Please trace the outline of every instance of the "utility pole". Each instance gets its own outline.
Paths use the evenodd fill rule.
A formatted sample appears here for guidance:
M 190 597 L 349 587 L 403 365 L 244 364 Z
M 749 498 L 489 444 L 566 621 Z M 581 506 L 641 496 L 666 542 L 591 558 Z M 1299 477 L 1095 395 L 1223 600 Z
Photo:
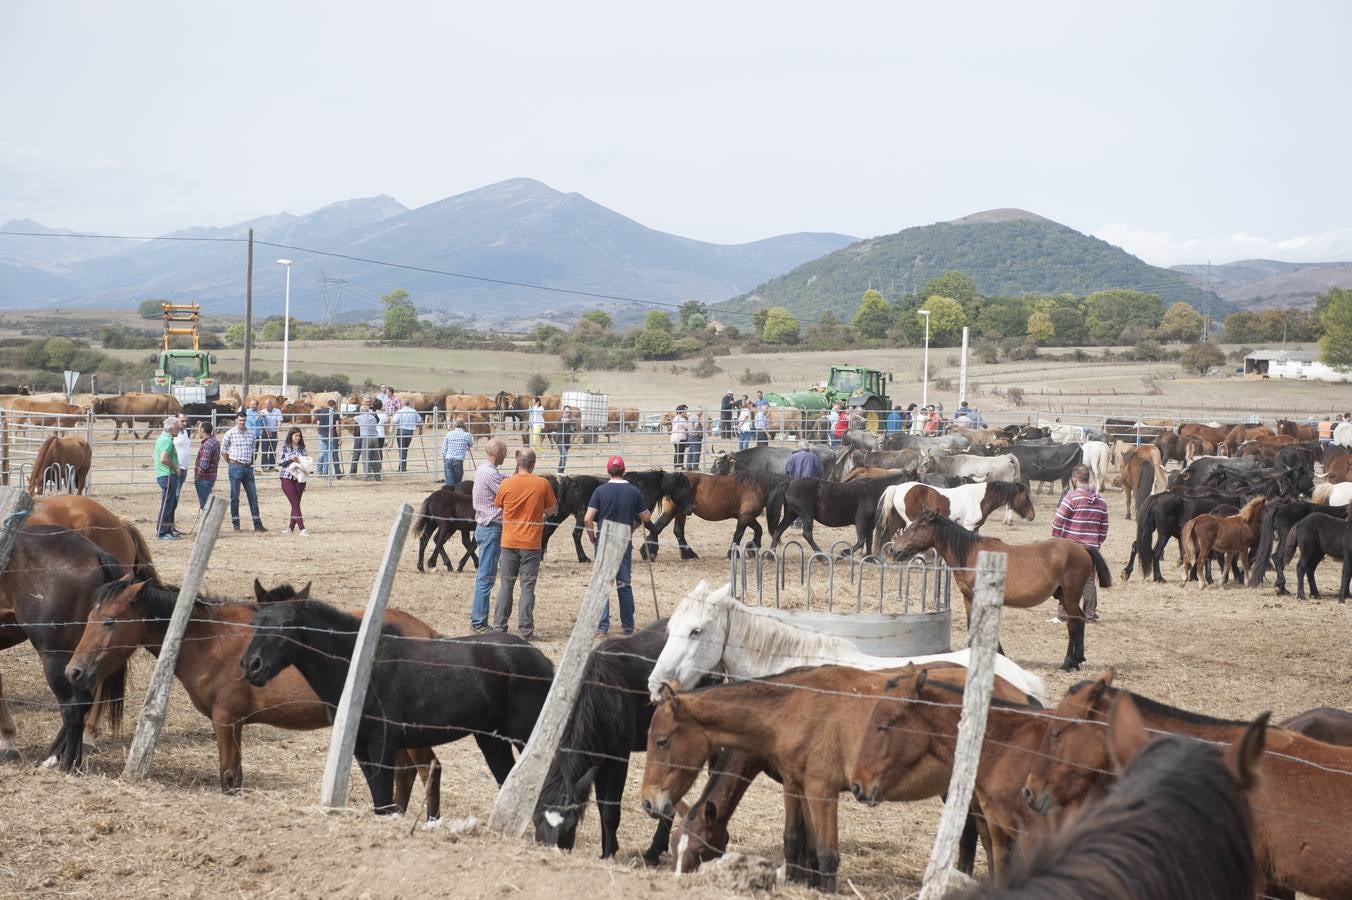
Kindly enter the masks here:
M 247 408 L 250 379 L 250 372 L 252 333 L 252 286 L 254 243 L 254 230 L 250 227 L 248 235 L 245 323 L 243 363 L 242 367 L 241 408 Z
M 1203 324 L 1202 328 L 1201 341 L 1206 342 L 1209 337 L 1209 315 L 1211 294 L 1210 289 L 1211 261 L 1207 260 L 1206 287 L 1205 291 Z

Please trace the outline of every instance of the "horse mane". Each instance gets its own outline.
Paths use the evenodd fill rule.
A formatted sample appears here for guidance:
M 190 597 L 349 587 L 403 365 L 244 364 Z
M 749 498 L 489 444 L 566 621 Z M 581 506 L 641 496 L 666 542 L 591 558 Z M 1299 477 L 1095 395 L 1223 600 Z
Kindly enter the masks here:
M 990 481 L 986 483 L 986 492 L 995 494 L 1003 504 L 1010 504 L 1021 493 L 1026 492 L 1024 487 L 1020 482 Z
M 1126 691 L 1142 713 L 1163 717 L 1198 725 L 1218 727 L 1244 727 L 1248 725 L 1248 721 L 1222 719 L 1171 706 L 1131 691 Z M 1067 695 L 1075 695 L 1097 682 L 1091 680 L 1082 680 L 1071 687 Z M 1106 688 L 1106 694 L 1111 698 L 1124 690 L 1111 685 Z
M 141 588 L 139 596 L 146 609 L 146 618 L 158 620 L 170 618 L 176 605 L 180 587 L 171 585 L 165 585 L 157 581 L 148 581 Z M 92 604 L 95 608 L 120 594 L 134 583 L 132 578 L 124 576 L 116 580 L 104 583 L 97 590 Z M 198 605 L 217 607 L 230 606 L 251 606 L 251 602 L 238 600 L 217 595 L 199 595 L 194 602 Z
M 788 480 L 789 476 L 781 473 L 759 470 L 738 469 L 733 472 L 736 483 L 763 488 L 767 491 Z
M 1041 711 L 1046 709 L 1036 698 L 1020 689 L 1027 699 L 1027 703 L 1018 703 L 1003 699 L 992 695 L 989 702 L 991 706 L 1018 711 L 1022 710 L 1026 711 L 1033 710 Z M 947 692 L 960 696 L 964 695 L 964 688 L 941 680 L 933 679 L 927 679 L 925 687 Z
M 1247 523 L 1251 521 L 1257 509 L 1262 507 L 1266 499 L 1262 495 L 1251 500 L 1245 504 L 1236 517 Z
M 857 653 L 856 647 L 846 645 L 840 638 L 800 628 L 745 605 L 731 596 L 729 587 L 725 587 L 705 600 L 729 612 L 727 644 L 745 651 L 748 656 L 761 659 L 806 659 L 829 658 Z
M 971 531 L 944 515 L 932 510 L 927 510 L 922 516 L 930 517 L 936 531 L 935 546 L 941 543 L 946 544 L 954 553 L 960 567 L 964 565 L 970 553 L 978 546 L 981 536 L 975 532 Z

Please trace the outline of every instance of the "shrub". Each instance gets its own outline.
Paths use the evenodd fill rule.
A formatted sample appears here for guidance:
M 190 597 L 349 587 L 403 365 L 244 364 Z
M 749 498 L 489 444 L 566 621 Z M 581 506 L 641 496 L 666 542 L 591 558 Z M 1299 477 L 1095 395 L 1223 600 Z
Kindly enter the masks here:
M 1038 359 L 1038 349 L 1036 343 L 1026 338 L 1006 338 L 1001 344 L 1001 348 L 1006 359 L 1010 361 L 1025 361 Z
M 1006 390 L 1005 397 L 1017 407 L 1022 407 L 1025 401 L 1023 389 L 1021 387 L 1013 386 Z
M 1200 375 L 1205 375 L 1210 368 L 1225 365 L 1225 354 L 1216 344 L 1209 342 L 1190 345 L 1181 355 L 1180 362 L 1184 370 L 1196 372 Z
M 163 301 L 159 299 L 148 299 L 139 303 L 137 311 L 139 316 L 144 319 L 157 319 L 161 317 L 162 313 L 162 309 L 161 305 Z
M 1146 361 L 1159 361 L 1164 358 L 1164 349 L 1156 338 L 1147 336 L 1137 341 L 1133 349 L 1134 356 L 1138 359 Z
M 549 379 L 539 372 L 530 374 L 526 381 L 526 393 L 532 396 L 539 396 L 545 394 L 548 390 L 550 383 Z
M 698 364 L 691 368 L 691 374 L 699 378 L 710 378 L 724 371 L 715 361 L 712 355 L 707 355 L 700 360 Z
M 765 384 L 770 381 L 770 374 L 766 371 L 754 371 L 747 367 L 739 378 L 741 385 L 752 385 Z
M 352 393 L 350 378 L 344 374 L 320 375 L 299 370 L 289 372 L 289 382 L 295 384 L 308 391 L 315 392 L 326 392 L 333 391 L 345 395 Z
M 999 347 L 994 341 L 987 338 L 981 338 L 976 341 L 973 349 L 979 361 L 986 364 L 996 364 L 999 360 Z
M 933 380 L 933 384 L 936 390 L 944 391 L 948 391 L 952 390 L 952 382 L 950 378 L 946 377 L 938 377 Z

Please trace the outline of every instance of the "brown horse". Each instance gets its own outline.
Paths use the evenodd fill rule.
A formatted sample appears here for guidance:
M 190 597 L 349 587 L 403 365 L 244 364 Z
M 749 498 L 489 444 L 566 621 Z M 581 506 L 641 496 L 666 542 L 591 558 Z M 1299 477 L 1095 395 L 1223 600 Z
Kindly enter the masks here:
M 1241 585 L 1247 582 L 1252 550 L 1257 544 L 1261 528 L 1266 498 L 1258 497 L 1246 503 L 1237 515 L 1221 517 L 1211 514 L 1200 515 L 1186 522 L 1181 532 L 1181 542 L 1183 546 L 1183 565 L 1189 576 L 1196 575 L 1200 590 L 1211 583 L 1209 570 L 1203 575 L 1196 568 L 1208 559 L 1213 551 L 1223 553 L 1223 584 L 1229 580 L 1230 567 L 1238 555 L 1242 574 Z
M 263 687 L 255 687 L 239 676 L 239 661 L 254 634 L 250 623 L 258 605 L 198 598 L 184 635 L 184 651 L 178 655 L 175 672 L 196 709 L 211 720 L 217 741 L 221 791 L 232 794 L 242 788 L 242 731 L 245 724 L 264 724 L 295 730 L 313 730 L 331 725 L 331 712 L 315 695 L 297 669 L 289 668 Z M 141 581 L 123 579 L 104 586 L 88 614 L 88 621 L 64 673 L 78 687 L 98 683 L 108 671 L 122 667 L 140 645 L 157 654 L 176 601 L 178 589 Z M 427 784 L 428 819 L 439 816 L 439 765 L 429 749 L 407 754 Z M 384 619 L 411 637 L 430 637 L 436 634 L 427 624 L 404 612 L 389 609 Z M 412 771 L 402 759 L 396 774 L 396 803 L 405 811 L 412 786 Z M 284 591 L 277 596 L 306 599 L 309 585 L 302 592 Z M 270 598 L 255 581 L 255 593 L 260 601 Z
M 852 468 L 840 479 L 841 483 L 845 483 L 858 478 L 877 477 L 888 476 L 898 474 L 903 470 L 872 466 L 856 466 Z
M 1193 900 L 1232 900 L 1260 895 L 1251 836 L 1253 816 L 1250 805 L 1263 761 L 1267 714 L 1260 716 L 1225 750 L 1175 735 L 1153 740 L 1129 697 L 1122 697 L 1109 712 L 1106 734 L 1115 764 L 1123 773 L 1116 789 L 1102 802 L 1018 859 L 1001 877 L 948 896 L 962 900 L 1032 898 L 1047 900 L 1189 898 Z
M 1133 510 L 1139 510 L 1146 500 L 1154 491 L 1155 485 L 1164 485 L 1166 477 L 1163 467 L 1159 461 L 1159 449 L 1152 446 L 1124 452 L 1121 470 L 1121 478 L 1125 501 L 1125 519 L 1132 520 Z
M 921 669 L 892 679 L 873 707 L 851 774 L 851 791 L 859 801 L 876 806 L 891 790 L 892 783 L 916 766 L 936 763 L 951 774 L 956 755 L 957 732 L 963 699 L 963 681 L 954 684 L 930 678 L 930 673 Z M 1014 840 L 1041 825 L 1020 794 L 1035 754 L 1041 745 L 1048 724 L 1040 706 L 997 699 L 990 704 L 975 787 L 974 797 L 989 834 L 991 870 L 997 877 L 1003 872 Z
M 130 521 L 115 514 L 91 498 L 77 495 L 56 495 L 42 498 L 36 501 L 28 518 L 28 526 L 45 525 L 57 526 L 77 532 L 114 557 L 125 567 L 127 574 L 142 580 L 155 580 L 157 576 L 149 547 L 141 533 Z
M 1272 728 L 1267 735 L 1268 750 L 1261 784 L 1253 795 L 1255 852 L 1260 874 L 1285 888 L 1320 897 L 1352 898 L 1352 806 L 1346 802 L 1352 770 L 1352 748 L 1329 745 L 1292 732 Z M 1104 726 L 1115 697 L 1128 692 L 1112 687 L 1111 671 L 1094 680 L 1075 684 L 1053 713 L 1053 723 L 1025 784 L 1025 799 L 1042 813 L 1073 806 L 1104 793 L 1112 780 L 1111 750 Z M 1221 720 L 1166 706 L 1133 693 L 1132 698 L 1147 728 L 1157 732 L 1180 734 L 1215 743 L 1234 741 L 1248 727 L 1246 722 Z
M 68 468 L 73 470 L 73 481 L 74 493 L 83 495 L 92 461 L 92 451 L 87 441 L 81 436 L 59 437 L 54 435 L 48 437 L 40 447 L 36 455 L 27 491 L 35 496 L 44 492 L 49 467 L 57 467 L 53 481 L 60 482 L 66 480 Z
M 1235 456 L 1241 444 L 1247 441 L 1275 437 L 1275 431 L 1263 425 L 1247 425 L 1241 424 L 1235 426 L 1231 429 L 1222 443 L 1228 450 L 1228 455 Z
M 1236 426 L 1232 425 L 1211 426 L 1198 423 L 1185 423 L 1177 427 L 1177 433 L 1184 438 L 1194 436 L 1209 444 L 1218 447 L 1225 441 L 1228 435 Z
M 689 506 L 680 509 L 669 497 L 665 502 L 663 512 L 651 526 L 649 541 L 655 542 L 668 523 L 674 522 L 673 530 L 680 546 L 681 558 L 694 559 L 698 554 L 688 545 L 685 535 L 685 521 L 691 514 L 708 521 L 736 519 L 736 527 L 730 543 L 738 546 L 747 528 L 752 530 L 751 546 L 760 546 L 764 532 L 756 518 L 764 511 L 769 493 L 777 485 L 787 480 L 787 476 L 755 471 L 738 471 L 731 475 L 713 475 L 696 472 L 682 473 L 691 485 Z
M 1008 554 L 1004 600 L 1004 606 L 1030 608 L 1040 604 L 1059 591 L 1061 606 L 1067 615 L 1068 647 L 1061 669 L 1069 671 L 1084 662 L 1084 618 L 1079 606 L 1085 583 L 1096 574 L 1101 587 L 1111 586 L 1111 576 L 1100 552 L 1063 538 L 1054 538 L 1029 544 L 1013 545 L 969 531 L 941 514 L 928 510 L 903 531 L 894 543 L 894 558 L 907 560 L 933 547 L 953 571 L 953 577 L 962 592 L 969 622 L 975 587 L 977 554 L 984 549 Z
M 667 695 L 654 714 L 648 733 L 647 755 L 641 794 L 644 808 L 652 813 L 671 815 L 676 801 L 692 786 L 704 764 L 719 746 L 755 755 L 781 775 L 785 804 L 785 859 L 789 877 L 833 892 L 838 864 L 837 811 L 838 795 L 849 788 L 849 772 L 873 704 L 890 677 L 908 670 L 865 671 L 843 666 L 821 666 L 792 670 L 770 678 Z M 886 800 L 917 800 L 940 795 L 948 787 L 948 775 L 928 761 L 899 778 Z M 943 662 L 913 668 L 932 671 L 933 678 L 962 682 L 967 670 Z M 997 696 L 1027 700 L 1026 696 L 998 678 Z M 725 824 L 735 808 L 735 801 L 717 809 Z M 810 846 L 802 844 L 805 824 Z M 806 863 L 815 851 L 816 866 Z
M 1300 441 L 1316 441 L 1319 437 L 1317 424 L 1301 424 L 1285 419 L 1278 419 L 1277 424 L 1277 435 L 1288 435 Z

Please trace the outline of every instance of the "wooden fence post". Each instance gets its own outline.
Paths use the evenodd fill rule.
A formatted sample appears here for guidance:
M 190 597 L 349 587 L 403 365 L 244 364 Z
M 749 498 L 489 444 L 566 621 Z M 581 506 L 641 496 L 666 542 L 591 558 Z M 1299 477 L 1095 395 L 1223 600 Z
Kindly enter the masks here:
M 340 809 L 345 806 L 356 739 L 389 596 L 397 569 L 398 561 L 411 524 L 412 507 L 406 503 L 401 505 L 390 533 L 386 551 L 376 578 L 358 634 L 342 695 L 334 717 L 334 724 L 321 787 L 321 805 L 331 809 Z
M 978 554 L 973 611 L 969 629 L 969 645 L 972 649 L 958 730 L 954 767 L 938 831 L 926 869 L 919 900 L 936 900 L 958 885 L 954 861 L 954 855 L 968 812 L 977 772 L 993 684 L 995 659 L 1003 601 L 1007 558 L 1006 554 L 983 551 Z
M 208 499 L 175 605 L 144 701 L 123 774 L 125 779 L 136 780 L 148 776 L 153 765 L 155 748 L 164 724 L 171 685 L 184 633 L 188 624 L 204 573 L 218 535 L 226 509 L 226 500 L 213 496 Z
M 527 744 L 497 796 L 489 820 L 490 829 L 515 837 L 523 835 L 529 826 L 550 765 L 560 745 L 564 731 L 580 691 L 583 673 L 602 611 L 615 588 L 616 575 L 631 538 L 631 529 L 615 522 L 607 521 L 602 524 L 594 554 L 593 572 L 571 634 L 555 674 L 543 708 Z

